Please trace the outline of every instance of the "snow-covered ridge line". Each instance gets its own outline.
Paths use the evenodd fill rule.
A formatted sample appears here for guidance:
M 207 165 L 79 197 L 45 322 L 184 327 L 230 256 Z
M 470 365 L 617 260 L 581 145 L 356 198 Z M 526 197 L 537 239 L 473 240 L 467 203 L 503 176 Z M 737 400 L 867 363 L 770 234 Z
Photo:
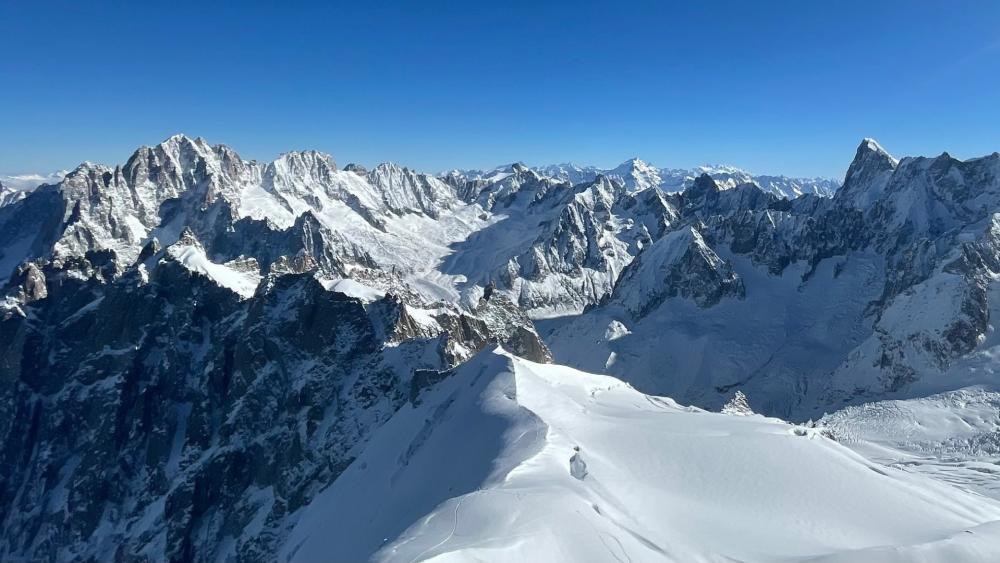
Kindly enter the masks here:
M 847 560 L 864 550 L 901 552 L 900 559 L 963 557 L 982 562 L 1000 556 L 999 503 L 899 469 L 879 467 L 825 436 L 823 432 L 742 411 L 733 416 L 684 407 L 667 398 L 644 395 L 614 378 L 529 362 L 498 349 L 484 352 L 401 410 L 378 431 L 350 469 L 299 515 L 298 522 L 281 551 L 280 560 L 305 562 L 328 559 L 391 561 L 703 561 L 725 560 L 756 561 Z

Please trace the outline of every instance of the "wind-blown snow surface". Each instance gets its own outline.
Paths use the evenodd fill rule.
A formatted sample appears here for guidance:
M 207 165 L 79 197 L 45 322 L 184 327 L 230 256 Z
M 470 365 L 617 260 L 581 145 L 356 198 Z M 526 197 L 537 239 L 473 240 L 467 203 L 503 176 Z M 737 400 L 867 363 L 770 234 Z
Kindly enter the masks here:
M 400 411 L 382 427 L 343 475 L 304 509 L 279 558 L 283 561 L 470 561 L 764 561 L 818 559 L 861 561 L 988 561 L 1000 558 L 1000 516 L 1000 503 L 903 470 L 879 467 L 815 430 L 760 416 L 729 416 L 681 406 L 669 399 L 643 395 L 619 380 L 558 366 L 531 363 L 497 349 L 484 352 Z

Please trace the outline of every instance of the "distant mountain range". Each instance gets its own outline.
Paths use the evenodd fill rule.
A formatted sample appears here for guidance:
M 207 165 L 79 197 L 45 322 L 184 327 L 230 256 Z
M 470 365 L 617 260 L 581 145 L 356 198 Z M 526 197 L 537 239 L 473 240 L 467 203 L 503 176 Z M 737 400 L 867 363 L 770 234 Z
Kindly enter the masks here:
M 819 178 L 793 178 L 784 176 L 754 175 L 739 168 L 728 166 L 702 166 L 692 169 L 657 168 L 637 158 L 633 158 L 612 169 L 603 169 L 591 166 L 580 166 L 570 163 L 532 167 L 531 169 L 544 176 L 575 184 L 591 182 L 598 176 L 604 176 L 618 181 L 631 191 L 637 191 L 652 187 L 656 187 L 668 193 L 676 193 L 690 187 L 698 176 L 705 174 L 710 175 L 723 190 L 747 183 L 755 183 L 762 189 L 780 197 L 793 198 L 803 194 L 811 194 L 830 197 L 839 188 L 840 182 L 831 179 Z M 509 170 L 510 166 L 503 166 L 488 171 L 472 170 L 452 170 L 441 175 L 473 179 L 495 178 Z

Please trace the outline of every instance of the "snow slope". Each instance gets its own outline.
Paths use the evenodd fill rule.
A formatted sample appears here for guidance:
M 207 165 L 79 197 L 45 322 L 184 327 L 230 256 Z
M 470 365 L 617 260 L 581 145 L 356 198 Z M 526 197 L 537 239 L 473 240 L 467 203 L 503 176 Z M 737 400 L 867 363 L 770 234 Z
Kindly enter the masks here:
M 658 269 L 642 268 L 630 283 L 617 284 L 615 297 L 606 305 L 579 316 L 537 323 L 557 362 L 626 379 L 641 389 L 672 396 L 684 401 L 718 409 L 736 388 L 744 390 L 755 410 L 797 419 L 818 418 L 824 411 L 819 396 L 823 385 L 803 386 L 802 379 L 822 381 L 870 332 L 864 317 L 867 304 L 877 297 L 884 273 L 876 258 L 866 253 L 853 253 L 851 264 L 836 275 L 834 261 L 821 263 L 807 285 L 801 282 L 809 266 L 795 263 L 778 276 L 721 246 L 716 248 L 744 285 L 747 298 L 727 296 L 706 309 L 681 293 L 656 302 L 658 307 L 637 320 L 628 310 L 641 296 L 651 294 L 635 281 L 651 287 L 658 278 L 666 288 L 684 288 L 675 278 L 646 276 L 646 270 L 656 273 Z M 622 324 L 631 334 L 614 339 L 604 336 L 611 323 Z M 713 269 L 689 270 L 688 279 L 712 281 Z M 722 294 L 710 288 L 697 295 Z M 670 241 L 665 236 L 656 247 Z
M 280 561 L 472 561 L 782 561 L 827 558 L 831 560 L 990 561 L 1000 557 L 1000 503 L 903 470 L 880 467 L 814 430 L 759 416 L 729 416 L 683 407 L 669 399 L 644 395 L 617 379 L 526 361 L 496 349 L 484 352 L 396 413 L 376 434 L 343 475 L 300 512 L 297 525 L 279 554 Z

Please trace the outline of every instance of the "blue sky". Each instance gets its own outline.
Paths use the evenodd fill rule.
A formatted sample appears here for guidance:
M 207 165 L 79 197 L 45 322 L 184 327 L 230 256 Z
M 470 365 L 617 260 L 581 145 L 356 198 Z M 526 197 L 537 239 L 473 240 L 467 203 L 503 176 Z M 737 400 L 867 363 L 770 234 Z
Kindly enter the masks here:
M 949 153 L 965 158 L 1000 150 L 1000 2 L 879 2 L 833 1 L 592 3 L 582 2 L 429 2 L 408 3 L 198 3 L 0 2 L 0 173 L 25 173 L 72 167 L 83 160 L 122 163 L 136 147 L 182 132 L 231 146 L 246 157 L 269 160 L 285 150 L 314 148 L 331 153 L 339 163 L 394 161 L 431 172 L 452 167 L 485 167 L 519 160 L 534 164 L 569 161 L 610 166 L 637 155 L 660 166 L 688 167 L 708 162 L 734 164 L 761 173 L 841 177 L 862 137 L 873 136 L 895 155 Z

